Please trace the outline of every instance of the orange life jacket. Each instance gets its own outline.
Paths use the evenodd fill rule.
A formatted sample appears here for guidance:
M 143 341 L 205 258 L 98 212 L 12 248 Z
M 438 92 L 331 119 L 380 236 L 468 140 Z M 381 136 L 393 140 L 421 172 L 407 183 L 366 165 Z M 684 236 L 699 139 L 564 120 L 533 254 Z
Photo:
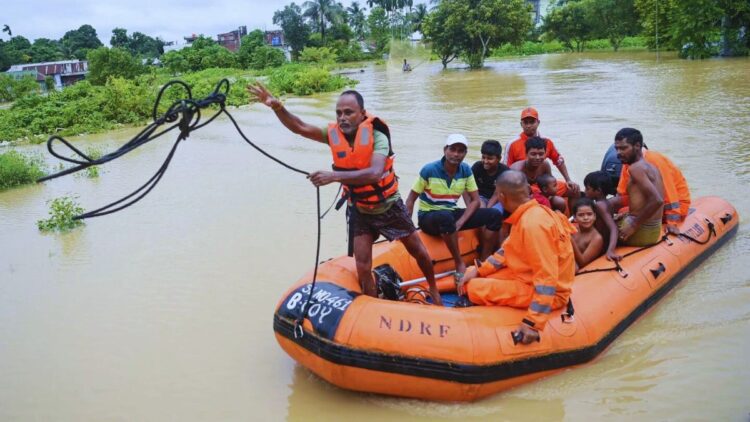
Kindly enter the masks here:
M 344 195 L 349 198 L 350 202 L 363 209 L 374 209 L 392 195 L 398 191 L 398 182 L 393 168 L 394 154 L 391 145 L 390 132 L 387 125 L 380 119 L 368 114 L 366 118 L 358 127 L 354 143 L 351 147 L 337 123 L 329 123 L 328 128 L 328 141 L 333 159 L 333 169 L 340 171 L 352 171 L 365 169 L 370 167 L 374 148 L 374 129 L 386 135 L 389 143 L 389 151 L 381 178 L 377 183 L 365 185 L 344 185 Z

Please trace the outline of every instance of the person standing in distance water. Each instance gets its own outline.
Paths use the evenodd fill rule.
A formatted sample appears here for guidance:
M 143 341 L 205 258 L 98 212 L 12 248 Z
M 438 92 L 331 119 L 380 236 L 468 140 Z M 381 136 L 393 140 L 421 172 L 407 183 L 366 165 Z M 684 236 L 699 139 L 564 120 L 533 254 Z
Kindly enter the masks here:
M 390 241 L 400 240 L 410 255 L 414 257 L 428 282 L 435 305 L 443 305 L 435 281 L 431 258 L 420 238 L 399 194 L 397 180 L 393 167 L 393 152 L 391 148 L 389 127 L 381 120 L 367 113 L 364 107 L 364 100 L 359 92 L 352 90 L 342 92 L 336 104 L 336 121 L 323 128 L 306 123 L 286 109 L 280 100 L 276 98 L 261 84 L 247 86 L 248 93 L 260 102 L 273 110 L 282 124 L 294 133 L 317 142 L 325 143 L 330 147 L 333 158 L 333 171 L 316 171 L 307 176 L 316 187 L 334 183 L 342 183 L 351 208 L 350 229 L 354 236 L 353 247 L 359 282 L 364 293 L 377 298 L 377 290 L 372 273 L 372 245 L 380 234 Z

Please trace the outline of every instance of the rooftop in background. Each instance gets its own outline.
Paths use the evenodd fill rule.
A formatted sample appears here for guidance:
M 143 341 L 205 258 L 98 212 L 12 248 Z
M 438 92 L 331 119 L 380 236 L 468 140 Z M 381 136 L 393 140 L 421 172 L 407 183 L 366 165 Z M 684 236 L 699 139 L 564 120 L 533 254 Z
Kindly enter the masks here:
M 88 62 L 77 60 L 67 60 L 63 61 L 20 64 L 12 65 L 6 73 L 18 78 L 29 75 L 35 77 L 36 81 L 43 85 L 47 77 L 53 78 L 55 87 L 59 89 L 64 86 L 71 85 L 78 81 L 82 80 L 88 72 Z
M 241 26 L 237 29 L 226 33 L 218 34 L 217 37 L 218 43 L 222 46 L 233 52 L 238 52 L 241 42 L 241 37 L 247 35 L 247 26 Z

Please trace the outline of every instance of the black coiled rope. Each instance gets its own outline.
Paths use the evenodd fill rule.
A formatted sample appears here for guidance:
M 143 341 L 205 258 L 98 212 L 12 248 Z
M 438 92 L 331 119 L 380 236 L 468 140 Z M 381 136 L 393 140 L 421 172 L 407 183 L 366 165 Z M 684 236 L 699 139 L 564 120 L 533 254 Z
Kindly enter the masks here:
M 92 159 L 69 142 L 60 136 L 52 136 L 48 139 L 47 148 L 51 155 L 59 159 L 77 165 L 54 174 L 40 178 L 36 182 L 42 182 L 77 172 L 92 166 L 104 164 L 122 156 L 175 129 L 179 129 L 180 133 L 163 163 L 152 177 L 140 187 L 128 195 L 103 207 L 72 217 L 77 220 L 107 215 L 122 210 L 138 202 L 150 192 L 159 182 L 165 173 L 173 157 L 180 142 L 188 138 L 191 132 L 201 128 L 210 123 L 220 115 L 225 114 L 230 120 L 244 141 L 268 158 L 294 172 L 309 176 L 309 172 L 294 167 L 273 156 L 252 142 L 243 132 L 234 118 L 226 109 L 226 100 L 231 86 L 227 79 L 222 79 L 216 86 L 212 93 L 202 99 L 193 99 L 190 87 L 184 82 L 177 80 L 171 81 L 163 86 L 158 93 L 152 112 L 152 122 L 128 142 L 116 150 L 97 159 Z M 295 337 L 303 337 L 302 322 L 306 316 L 309 303 L 312 297 L 316 282 L 320 255 L 321 231 L 321 221 L 336 202 L 336 198 L 325 213 L 321 215 L 320 196 L 320 189 L 316 186 L 317 212 L 317 241 L 314 273 L 309 295 L 295 324 Z M 162 116 L 157 113 L 164 94 L 171 86 L 181 86 L 186 92 L 186 98 L 174 101 Z M 78 158 L 70 158 L 57 153 L 54 148 L 54 141 L 62 143 L 78 156 Z M 217 104 L 219 110 L 205 122 L 201 123 L 201 110 Z M 160 126 L 172 124 L 158 132 Z

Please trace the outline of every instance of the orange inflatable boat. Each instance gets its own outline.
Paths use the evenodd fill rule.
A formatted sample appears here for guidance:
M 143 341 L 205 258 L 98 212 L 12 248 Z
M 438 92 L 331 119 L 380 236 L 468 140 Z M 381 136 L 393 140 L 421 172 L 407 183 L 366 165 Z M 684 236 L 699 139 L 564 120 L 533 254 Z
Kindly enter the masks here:
M 351 390 L 440 401 L 472 401 L 591 360 L 599 354 L 624 331 L 697 266 L 737 232 L 739 219 L 735 209 L 721 198 L 707 197 L 694 201 L 693 210 L 680 228 L 684 236 L 665 236 L 658 245 L 631 254 L 622 260 L 620 271 L 615 270 L 612 263 L 601 257 L 582 270 L 592 271 L 577 275 L 571 296 L 575 312 L 568 318 L 566 309 L 554 311 L 538 343 L 514 345 L 511 334 L 523 317 L 525 310 L 505 307 L 479 307 L 460 308 L 430 306 L 414 303 L 383 300 L 362 295 L 358 284 L 353 257 L 339 257 L 321 264 L 304 322 L 296 324 L 310 293 L 312 273 L 303 277 L 281 298 L 274 316 L 274 331 L 279 344 L 292 358 L 330 383 Z M 388 263 L 405 280 L 418 279 L 422 275 L 417 265 L 399 242 L 375 244 L 373 266 Z M 437 273 L 451 270 L 452 260 L 441 239 L 421 234 L 431 254 Z M 475 256 L 477 241 L 475 231 L 460 232 L 460 245 L 468 264 Z M 438 281 L 446 303 L 451 302 L 452 276 Z M 621 254 L 632 252 L 637 248 L 619 248 Z

